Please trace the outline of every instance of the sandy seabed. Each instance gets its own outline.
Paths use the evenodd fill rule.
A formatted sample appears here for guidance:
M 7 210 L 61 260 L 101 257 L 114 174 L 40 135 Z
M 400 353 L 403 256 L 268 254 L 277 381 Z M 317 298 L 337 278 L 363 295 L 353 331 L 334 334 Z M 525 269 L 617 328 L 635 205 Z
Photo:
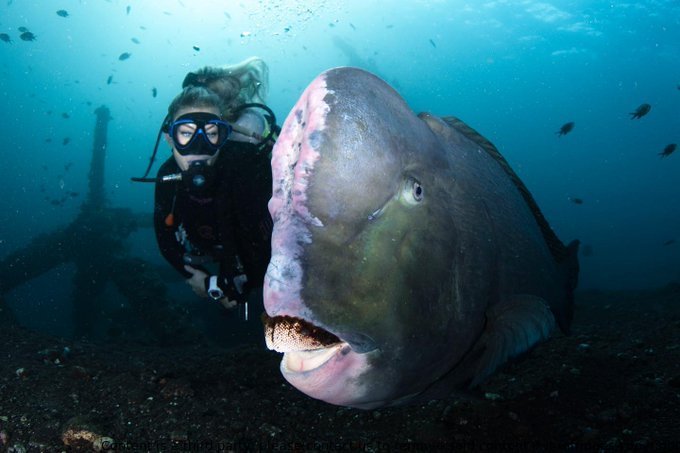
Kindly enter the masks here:
M 229 349 L 212 346 L 173 348 L 77 342 L 30 331 L 4 320 L 0 327 L 0 450 L 16 452 L 31 451 L 262 451 L 680 451 L 680 284 L 653 291 L 627 292 L 579 292 L 572 336 L 558 336 L 539 346 L 520 361 L 510 364 L 480 387 L 471 398 L 440 400 L 418 405 L 367 411 L 334 406 L 311 399 L 290 386 L 278 372 L 280 355 L 266 350 L 263 339 L 254 337 L 252 343 Z

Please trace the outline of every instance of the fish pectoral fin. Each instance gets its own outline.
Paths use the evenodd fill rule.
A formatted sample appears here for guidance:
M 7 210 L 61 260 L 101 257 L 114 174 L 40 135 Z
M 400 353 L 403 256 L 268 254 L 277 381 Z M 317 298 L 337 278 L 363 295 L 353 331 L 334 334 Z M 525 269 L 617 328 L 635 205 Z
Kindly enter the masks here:
M 485 330 L 471 352 L 470 357 L 477 357 L 471 382 L 469 387 L 474 387 L 483 381 L 510 359 L 527 351 L 532 347 L 549 336 L 555 325 L 555 319 L 546 301 L 539 297 L 530 295 L 519 295 L 513 297 L 505 302 L 491 307 L 487 312 L 487 322 Z

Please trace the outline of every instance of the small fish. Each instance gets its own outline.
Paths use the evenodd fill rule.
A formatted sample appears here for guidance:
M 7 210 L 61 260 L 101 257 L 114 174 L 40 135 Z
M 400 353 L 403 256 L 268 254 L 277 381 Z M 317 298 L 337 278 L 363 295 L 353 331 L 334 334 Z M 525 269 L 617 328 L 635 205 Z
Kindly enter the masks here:
M 387 25 L 386 26 L 387 29 L 391 29 L 395 26 L 391 24 Z
M 131 55 L 131 53 L 125 52 L 121 54 L 118 59 L 121 61 L 123 61 L 129 59 Z
M 131 6 L 129 4 L 126 8 L 126 15 L 129 15 L 131 10 Z
M 69 16 L 69 13 L 65 10 L 61 9 L 63 10 L 60 10 L 56 11 L 56 14 L 61 17 L 65 18 Z
M 154 86 L 152 89 L 152 97 L 155 97 L 153 98 L 157 97 L 157 90 Z
M 670 156 L 676 149 L 677 148 L 677 144 L 673 143 L 672 144 L 668 144 L 664 149 L 659 155 L 663 158 Z
M 646 103 L 642 103 L 636 110 L 632 112 L 630 112 L 631 118 L 632 119 L 639 119 L 646 115 L 650 110 L 651 109 L 651 105 Z
M 356 30 L 356 27 L 351 23 L 349 23 L 350 27 L 354 30 Z
M 63 144 L 64 146 L 68 144 L 68 142 L 69 144 L 71 139 L 68 137 L 67 137 L 63 139 Z
M 74 162 L 68 162 L 68 163 L 64 165 L 64 170 L 68 172 L 71 167 L 72 167 L 73 163 Z
M 70 116 L 67 112 L 63 112 L 62 115 L 63 118 L 66 119 L 70 118 Z
M 9 35 L 5 33 L 0 33 L 0 40 L 7 43 L 12 43 L 12 41 Z
M 572 131 L 576 123 L 572 122 L 568 122 L 561 126 L 560 130 L 555 133 L 559 136 L 557 137 L 562 136 L 567 134 Z
M 35 41 L 36 39 L 36 37 L 32 32 L 26 31 L 20 35 L 20 39 L 24 40 L 25 41 Z
M 140 42 L 137 38 L 133 37 L 132 39 L 131 37 L 131 41 L 136 44 L 140 44 Z
M 193 46 L 193 49 L 196 51 L 200 51 L 200 48 L 197 46 Z
M 675 240 L 673 239 L 671 239 L 666 241 L 662 244 L 665 246 L 671 245 L 675 243 Z
M 78 194 L 80 193 L 72 191 L 68 191 L 67 194 L 72 198 L 74 198 L 80 195 Z
M 26 32 L 29 30 L 25 27 L 21 26 L 22 27 L 18 27 L 18 31 L 24 33 L 22 32 Z
M 41 168 L 42 166 L 43 170 L 47 171 L 48 170 L 48 166 L 46 165 L 42 165 Z
M 584 203 L 583 199 L 579 198 L 572 197 L 568 197 L 569 200 L 575 204 L 580 205 L 581 205 Z
M 251 32 L 247 31 L 243 31 L 242 33 L 241 31 L 240 37 L 247 37 L 251 35 Z
M 437 47 L 435 43 L 432 39 L 429 39 L 430 44 L 435 48 Z
M 224 12 L 225 17 L 230 20 L 231 18 L 230 14 L 228 12 Z
M 291 26 L 287 26 L 284 28 L 284 32 L 286 32 L 286 33 L 290 31 L 292 27 Z
M 50 138 L 46 138 L 45 141 L 47 143 L 51 143 L 52 141 L 52 139 Z
M 147 30 L 147 27 L 146 27 L 142 25 L 139 27 L 141 30 Z
M 328 26 L 331 27 L 335 27 L 335 24 L 333 23 L 329 23 Z
M 107 79 L 107 85 L 110 85 L 112 82 L 113 77 L 111 74 Z

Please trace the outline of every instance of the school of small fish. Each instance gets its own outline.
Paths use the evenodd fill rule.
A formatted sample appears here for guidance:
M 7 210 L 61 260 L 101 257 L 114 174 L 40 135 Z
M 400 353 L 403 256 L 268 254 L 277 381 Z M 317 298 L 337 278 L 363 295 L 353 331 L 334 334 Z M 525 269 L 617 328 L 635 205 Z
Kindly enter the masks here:
M 629 113 L 632 120 L 639 120 L 649 114 L 652 106 L 647 103 L 643 103 Z M 19 33 L 18 37 L 21 41 L 32 42 L 37 40 L 37 36 L 25 26 L 20 26 L 16 28 Z M 559 137 L 565 136 L 574 130 L 575 122 L 570 121 L 563 124 L 555 133 Z M 677 147 L 677 143 L 670 143 L 664 147 L 662 151 L 657 154 L 662 158 L 667 158 L 673 154 Z M 9 44 L 15 43 L 9 33 L 4 32 L 0 34 L 0 41 Z M 63 9 L 56 10 L 56 15 L 62 18 L 69 18 L 71 15 L 67 10 Z M 121 53 L 118 57 L 118 61 L 125 61 L 131 58 L 132 53 L 127 51 Z M 577 205 L 583 204 L 583 198 L 567 197 L 571 202 Z M 240 33 L 240 38 L 246 38 L 251 36 L 252 32 L 247 30 Z M 433 38 L 428 38 L 429 43 L 433 49 L 437 49 L 437 45 Z M 156 98 L 158 94 L 157 88 L 153 87 L 151 91 L 152 98 Z M 106 81 L 107 86 L 113 83 L 113 75 L 109 75 Z M 128 17 L 131 13 L 132 7 L 127 4 L 125 11 Z M 132 36 L 131 41 L 135 44 L 140 44 L 140 40 Z M 67 137 L 62 140 L 63 145 L 67 145 L 71 140 Z M 195 45 L 191 47 L 196 53 L 202 49 Z M 68 113 L 64 112 L 62 116 L 65 120 L 70 117 Z M 349 27 L 353 30 L 357 29 L 354 24 L 349 23 Z M 291 26 L 286 26 L 283 31 L 288 32 L 291 28 Z M 336 23 L 333 22 L 328 24 L 331 27 L 335 27 Z M 225 12 L 226 19 L 231 19 L 231 16 Z M 394 26 L 389 24 L 385 27 L 389 29 Z M 140 25 L 140 29 L 146 30 L 146 27 Z M 52 138 L 48 138 L 45 142 L 51 142 Z M 680 90 L 680 84 L 678 84 L 676 89 Z M 165 12 L 166 16 L 171 13 Z

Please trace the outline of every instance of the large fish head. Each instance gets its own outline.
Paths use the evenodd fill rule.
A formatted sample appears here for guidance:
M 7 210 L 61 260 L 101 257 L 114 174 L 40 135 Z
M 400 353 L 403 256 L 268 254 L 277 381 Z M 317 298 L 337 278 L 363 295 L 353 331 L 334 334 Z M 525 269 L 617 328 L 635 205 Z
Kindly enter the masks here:
M 451 202 L 455 184 L 450 161 L 436 135 L 385 82 L 371 74 L 355 68 L 335 68 L 320 75 L 306 89 L 284 123 L 272 155 L 273 194 L 268 207 L 274 221 L 271 259 L 264 282 L 265 336 L 269 348 L 285 353 L 281 365 L 282 374 L 292 385 L 312 397 L 334 404 L 365 408 L 397 404 L 426 389 L 458 361 L 479 333 L 482 316 L 457 301 L 454 262 L 459 249 L 455 235 L 456 209 Z

